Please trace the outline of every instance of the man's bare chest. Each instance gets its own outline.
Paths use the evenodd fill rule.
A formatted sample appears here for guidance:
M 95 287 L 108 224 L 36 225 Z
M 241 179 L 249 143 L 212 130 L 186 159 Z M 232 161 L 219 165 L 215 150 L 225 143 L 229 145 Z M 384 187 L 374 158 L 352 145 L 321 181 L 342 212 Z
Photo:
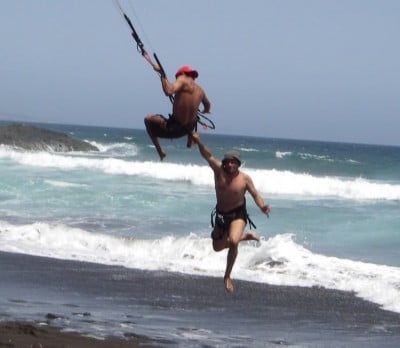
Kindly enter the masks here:
M 221 175 L 218 179 L 216 183 L 216 189 L 221 192 L 240 193 L 244 192 L 245 188 L 245 182 L 241 176 L 242 175 L 238 175 L 232 178 L 227 176 Z

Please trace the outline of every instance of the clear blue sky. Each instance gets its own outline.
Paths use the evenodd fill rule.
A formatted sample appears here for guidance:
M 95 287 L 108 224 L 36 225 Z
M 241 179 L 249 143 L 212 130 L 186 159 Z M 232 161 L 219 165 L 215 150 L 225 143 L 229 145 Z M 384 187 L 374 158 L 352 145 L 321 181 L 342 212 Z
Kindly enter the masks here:
M 198 81 L 206 91 L 212 103 L 212 115 L 217 127 L 216 133 L 251 135 L 271 137 L 400 145 L 400 1 L 396 0 L 303 0 L 203 0 L 199 1 L 177 0 L 120 0 L 126 12 L 137 26 L 147 50 L 158 54 L 169 77 L 173 78 L 177 66 L 189 63 L 200 72 Z M 111 126 L 143 129 L 143 117 L 148 113 L 160 113 L 167 115 L 171 108 L 168 99 L 163 95 L 158 76 L 137 52 L 128 28 L 111 0 L 0 0 L 0 119 Z

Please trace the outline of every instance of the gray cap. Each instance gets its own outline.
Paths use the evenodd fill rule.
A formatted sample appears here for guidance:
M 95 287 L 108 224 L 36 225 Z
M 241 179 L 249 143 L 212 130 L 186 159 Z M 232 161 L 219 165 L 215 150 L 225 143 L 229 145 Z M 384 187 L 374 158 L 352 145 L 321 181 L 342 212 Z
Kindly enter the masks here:
M 229 150 L 231 151 L 226 152 L 222 161 L 223 162 L 225 160 L 236 160 L 241 166 L 240 153 L 234 150 Z

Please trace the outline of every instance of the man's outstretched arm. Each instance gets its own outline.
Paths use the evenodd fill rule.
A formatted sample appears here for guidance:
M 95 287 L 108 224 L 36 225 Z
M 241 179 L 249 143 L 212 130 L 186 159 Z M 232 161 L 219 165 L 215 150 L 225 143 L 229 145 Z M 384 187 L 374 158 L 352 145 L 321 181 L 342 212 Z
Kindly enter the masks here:
M 209 164 L 213 170 L 218 170 L 221 166 L 221 162 L 215 158 L 212 154 L 210 149 L 205 145 L 202 142 L 198 133 L 197 132 L 193 132 L 190 136 L 192 138 L 193 142 L 197 144 L 201 155 Z

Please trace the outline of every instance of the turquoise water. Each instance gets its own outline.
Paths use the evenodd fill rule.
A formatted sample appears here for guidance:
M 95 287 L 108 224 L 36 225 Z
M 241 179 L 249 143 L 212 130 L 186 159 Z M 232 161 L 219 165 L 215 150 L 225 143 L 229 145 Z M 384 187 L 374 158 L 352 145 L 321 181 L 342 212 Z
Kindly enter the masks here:
M 143 130 L 120 129 L 46 124 L 41 126 L 64 132 L 98 146 L 101 151 L 90 153 L 34 153 L 0 146 L 0 250 L 52 257 L 126 266 L 130 268 L 176 271 L 191 274 L 202 274 L 221 277 L 225 266 L 225 254 L 213 252 L 210 243 L 210 212 L 215 204 L 212 172 L 200 156 L 196 147 L 187 150 L 185 139 L 161 141 L 168 155 L 164 162 L 159 162 L 154 148 Z M 251 198 L 247 197 L 249 213 L 263 239 L 259 244 L 243 243 L 233 274 L 234 278 L 280 285 L 320 286 L 353 292 L 388 309 L 400 312 L 400 219 L 400 147 L 346 144 L 219 135 L 201 132 L 203 140 L 219 158 L 230 148 L 238 149 L 243 159 L 242 171 L 249 173 L 260 193 L 271 206 L 272 211 L 269 219 L 259 212 Z M 279 261 L 281 266 L 270 269 L 270 261 Z M 391 290 L 383 294 L 382 288 Z M 375 287 L 376 293 L 369 291 Z

